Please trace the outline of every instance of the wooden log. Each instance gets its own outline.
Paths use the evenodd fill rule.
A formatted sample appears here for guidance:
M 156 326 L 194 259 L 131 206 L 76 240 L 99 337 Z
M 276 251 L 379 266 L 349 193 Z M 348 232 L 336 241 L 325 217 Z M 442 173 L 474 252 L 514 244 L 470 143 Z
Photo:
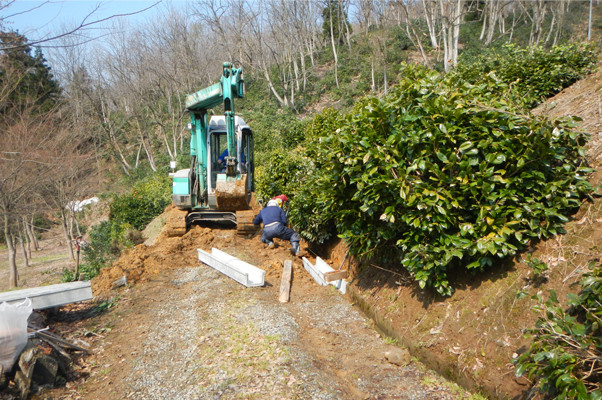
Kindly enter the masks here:
M 40 331 L 35 333 L 43 340 L 49 343 L 53 342 L 58 345 L 71 349 L 78 351 L 81 351 L 89 354 L 89 350 L 86 349 L 69 342 L 62 338 L 49 332 Z
M 111 289 L 115 289 L 119 287 L 121 287 L 127 285 L 127 278 L 125 275 L 120 278 L 112 282 L 112 284 Z
M 348 274 L 346 270 L 340 270 L 338 271 L 326 272 L 324 275 L 324 280 L 327 282 L 331 282 L 336 281 L 342 279 L 346 279 Z
M 292 260 L 285 260 L 282 274 L 280 290 L 279 299 L 280 303 L 285 303 L 289 301 L 290 294 L 290 290 L 292 274 Z

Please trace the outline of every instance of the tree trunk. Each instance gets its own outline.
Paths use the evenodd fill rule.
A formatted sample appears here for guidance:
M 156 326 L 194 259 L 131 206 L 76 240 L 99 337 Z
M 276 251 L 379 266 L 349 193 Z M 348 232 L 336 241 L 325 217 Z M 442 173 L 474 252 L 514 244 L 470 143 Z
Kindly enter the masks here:
M 303 91 L 307 90 L 306 89 L 307 79 L 307 73 L 306 68 L 304 55 L 302 49 L 300 49 L 299 54 L 300 54 L 300 58 L 302 75 L 302 83 Z
M 5 231 L 5 236 L 7 248 L 8 255 L 9 275 L 9 289 L 12 289 L 18 287 L 18 272 L 16 262 L 16 251 L 15 240 L 12 234 Z
M 74 280 L 79 280 L 79 276 L 80 256 L 80 238 L 78 237 L 76 241 L 76 263 L 74 275 Z
M 406 5 L 402 1 L 401 3 L 402 8 L 406 17 L 406 32 L 408 37 L 414 46 L 418 48 L 420 52 L 425 65 L 430 69 L 430 63 L 427 56 L 425 51 L 420 37 L 417 33 L 411 21 Z
M 27 221 L 25 217 L 22 218 L 23 229 L 25 236 L 25 237 L 27 244 L 27 249 L 28 257 L 31 258 L 31 254 L 32 254 L 31 250 L 31 246 L 32 240 L 30 230 Z
M 292 59 L 293 57 L 292 63 L 293 61 L 293 67 L 295 78 L 295 87 L 298 92 L 300 90 L 300 86 L 299 79 L 300 81 L 299 74 L 299 69 L 296 58 L 293 55 Z M 295 54 L 293 53 L 291 52 L 291 54 Z
M 588 42 L 591 41 L 592 21 L 592 20 L 593 0 L 590 0 L 589 5 L 588 27 L 587 30 L 587 40 Z
M 38 241 L 35 233 L 33 221 L 34 221 L 34 217 L 32 214 L 30 224 L 28 224 L 28 228 L 29 228 L 34 246 L 34 250 L 37 251 L 41 250 L 40 249 L 39 243 Z
M 8 261 L 9 275 L 9 280 L 8 284 L 10 289 L 16 288 L 18 285 L 18 272 L 16 262 L 16 251 L 15 242 L 12 234 L 10 230 L 10 226 L 9 215 L 5 207 L 3 210 L 3 228 L 4 236 L 7 248 Z
M 371 88 L 372 92 L 376 92 L 375 72 L 374 69 L 374 61 L 372 56 L 371 58 L 371 81 L 372 79 Z
M 71 212 L 71 217 L 73 220 L 73 221 L 75 224 L 77 232 L 77 236 L 82 236 L 79 223 L 77 219 L 77 218 L 76 214 L 72 211 Z
M 486 3 L 483 12 L 482 23 L 481 32 L 479 38 L 480 41 L 483 41 L 485 37 L 485 34 L 487 30 L 488 22 L 489 18 L 488 14 L 491 2 L 487 2 L 489 3 Z M 496 0 L 492 0 L 490 1 L 494 1 Z
M 279 95 L 272 83 L 267 67 L 263 61 L 262 63 L 262 69 L 269 88 L 276 98 L 281 106 L 288 106 L 288 105 L 284 99 Z
M 532 21 L 529 43 L 529 48 L 537 45 L 541 42 L 543 33 L 543 24 L 545 19 L 546 7 L 544 0 L 536 0 L 529 3 L 532 7 L 533 15 L 531 19 Z M 527 15 L 531 15 L 528 12 Z
M 449 1 L 439 0 L 442 22 L 442 31 L 444 50 L 444 68 L 447 73 L 457 65 L 459 32 L 462 16 L 462 8 L 463 0 L 459 0 Z
M 384 79 L 383 77 L 384 89 L 384 94 L 386 95 L 388 92 L 388 87 L 387 74 L 386 63 L 383 63 L 383 71 Z
M 72 239 L 69 233 L 68 229 L 66 216 L 64 210 L 61 210 L 62 225 L 63 229 L 64 236 L 66 240 L 70 255 L 70 258 L 72 261 L 75 260 L 74 252 L 72 243 Z
M 119 155 L 119 159 L 123 170 L 129 177 L 130 173 L 131 167 L 127 161 L 123 153 L 116 137 L 113 131 L 113 127 L 109 117 L 105 111 L 105 104 L 102 98 L 100 102 L 101 106 L 101 113 L 104 124 L 105 130 L 109 136 L 109 140 L 115 152 Z
M 23 256 L 24 263 L 24 267 L 27 268 L 29 267 L 29 260 L 26 249 L 25 244 L 23 232 L 20 232 L 18 238 L 18 239 L 21 249 Z
M 429 33 L 429 37 L 431 41 L 431 45 L 438 53 L 439 49 L 436 28 L 436 12 L 436 4 L 434 8 L 431 0 L 429 0 L 428 5 L 426 0 L 423 0 L 423 5 L 425 12 L 425 18 L 427 26 Z M 409 18 L 406 7 L 402 2 L 403 7 L 406 12 L 406 16 L 409 24 Z
M 330 24 L 330 32 L 331 44 L 333 53 L 334 61 L 334 67 L 335 81 L 337 88 L 339 88 L 338 75 L 338 59 L 337 52 L 334 35 L 333 24 L 332 12 L 329 12 Z

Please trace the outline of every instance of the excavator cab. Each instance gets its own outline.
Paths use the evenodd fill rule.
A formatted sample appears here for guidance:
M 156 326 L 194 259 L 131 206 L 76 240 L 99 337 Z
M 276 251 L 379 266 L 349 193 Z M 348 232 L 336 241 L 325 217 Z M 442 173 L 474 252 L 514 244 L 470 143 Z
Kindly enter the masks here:
M 208 158 L 207 162 L 208 166 L 208 176 L 207 180 L 211 189 L 209 193 L 214 194 L 218 179 L 218 175 L 226 173 L 226 168 L 225 155 L 229 155 L 228 151 L 227 134 L 225 120 L 225 116 L 212 116 L 208 128 Z M 237 162 L 236 169 L 237 176 L 247 174 L 247 190 L 249 194 L 254 191 L 254 164 L 253 141 L 253 133 L 251 129 L 240 116 L 235 116 L 236 150 L 236 158 Z M 219 177 L 220 181 L 226 177 Z

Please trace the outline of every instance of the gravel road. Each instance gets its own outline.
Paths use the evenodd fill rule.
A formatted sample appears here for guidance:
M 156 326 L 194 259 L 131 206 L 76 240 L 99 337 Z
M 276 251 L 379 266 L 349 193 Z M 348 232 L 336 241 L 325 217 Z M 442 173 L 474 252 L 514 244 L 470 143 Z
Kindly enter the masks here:
M 206 266 L 194 268 L 165 271 L 152 280 L 122 292 L 119 305 L 104 316 L 98 326 L 110 327 L 110 333 L 94 345 L 94 353 L 87 361 L 91 377 L 60 391 L 54 390 L 51 398 L 74 399 L 323 399 L 468 399 L 469 394 L 409 358 L 404 361 L 405 352 L 379 335 L 365 317 L 332 287 L 302 284 L 296 286 L 294 277 L 290 303 L 282 304 L 277 301 L 278 290 L 273 279 L 262 288 L 246 288 Z M 299 275 L 305 272 L 296 264 L 294 274 Z

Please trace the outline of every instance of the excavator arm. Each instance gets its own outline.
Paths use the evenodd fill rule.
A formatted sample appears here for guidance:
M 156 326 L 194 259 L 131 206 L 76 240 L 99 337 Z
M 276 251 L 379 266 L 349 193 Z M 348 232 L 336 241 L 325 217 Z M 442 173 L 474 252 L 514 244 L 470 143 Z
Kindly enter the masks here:
M 208 109 L 215 107 L 222 103 L 224 107 L 224 113 L 226 120 L 228 156 L 226 159 L 226 173 L 227 177 L 237 177 L 236 167 L 238 161 L 236 155 L 236 144 L 234 98 L 244 98 L 244 81 L 242 72 L 242 68 L 233 68 L 232 63 L 224 62 L 222 74 L 220 82 L 187 96 L 186 101 L 186 109 L 198 119 L 204 119 Z

